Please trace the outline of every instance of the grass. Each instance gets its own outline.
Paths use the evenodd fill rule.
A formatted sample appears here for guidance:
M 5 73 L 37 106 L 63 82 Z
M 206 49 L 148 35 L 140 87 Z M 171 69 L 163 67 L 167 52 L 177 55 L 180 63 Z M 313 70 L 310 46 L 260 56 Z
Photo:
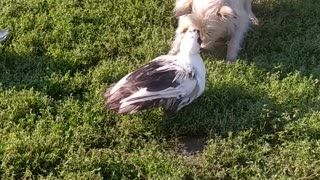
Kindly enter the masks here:
M 0 5 L 0 28 L 9 27 L 11 33 L 7 40 L 0 45 L 0 179 L 19 179 L 23 178 L 42 179 L 171 179 L 318 179 L 320 175 L 320 92 L 319 84 L 320 71 L 320 41 L 319 14 L 320 3 L 316 0 L 255 0 L 253 9 L 263 25 L 251 29 L 247 36 L 237 64 L 225 64 L 223 58 L 209 54 L 203 54 L 207 69 L 207 86 L 203 96 L 173 117 L 166 117 L 160 109 L 147 111 L 134 115 L 117 115 L 103 108 L 101 94 L 109 84 L 118 80 L 125 74 L 155 57 L 168 52 L 177 22 L 171 16 L 173 0 L 66 1 L 50 0 L 29 0 L 19 1 L 1 0 Z M 188 153 L 181 146 L 182 139 L 189 139 L 204 139 L 203 152 Z

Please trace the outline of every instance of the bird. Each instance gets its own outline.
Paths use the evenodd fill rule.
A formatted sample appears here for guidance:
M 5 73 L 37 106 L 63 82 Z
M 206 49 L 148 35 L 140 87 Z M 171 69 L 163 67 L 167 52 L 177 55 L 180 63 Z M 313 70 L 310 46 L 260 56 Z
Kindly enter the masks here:
M 104 103 L 106 107 L 120 114 L 132 114 L 147 109 L 162 107 L 168 113 L 175 113 L 195 100 L 204 92 L 205 86 L 205 66 L 200 54 L 201 39 L 199 30 L 194 28 L 188 28 L 185 33 L 180 45 L 180 51 L 175 55 L 162 55 L 154 59 L 145 65 L 126 75 L 121 80 L 107 88 L 104 94 Z
M 7 29 L 4 29 L 0 30 L 0 42 L 4 40 L 5 40 L 5 39 L 9 33 Z

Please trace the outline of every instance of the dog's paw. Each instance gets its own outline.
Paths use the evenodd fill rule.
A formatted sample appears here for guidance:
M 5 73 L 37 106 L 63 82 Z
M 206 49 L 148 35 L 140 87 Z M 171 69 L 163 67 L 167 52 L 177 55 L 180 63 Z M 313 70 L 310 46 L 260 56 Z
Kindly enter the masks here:
M 261 25 L 260 24 L 259 20 L 255 17 L 250 17 L 250 20 L 253 25 L 257 26 Z

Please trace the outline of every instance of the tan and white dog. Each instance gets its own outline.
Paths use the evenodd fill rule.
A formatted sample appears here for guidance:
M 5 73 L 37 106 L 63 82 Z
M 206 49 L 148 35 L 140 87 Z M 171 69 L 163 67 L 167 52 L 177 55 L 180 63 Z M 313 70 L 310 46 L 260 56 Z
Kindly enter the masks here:
M 196 28 L 200 30 L 203 42 L 201 46 L 204 49 L 210 49 L 219 38 L 228 38 L 226 60 L 229 62 L 235 62 L 245 33 L 247 32 L 250 23 L 258 24 L 258 20 L 253 13 L 251 6 L 252 0 L 176 0 L 176 3 L 174 11 L 174 16 L 179 18 L 179 24 L 176 30 L 176 36 L 169 54 L 177 54 L 179 51 L 179 45 L 183 37 L 185 32 L 189 27 Z

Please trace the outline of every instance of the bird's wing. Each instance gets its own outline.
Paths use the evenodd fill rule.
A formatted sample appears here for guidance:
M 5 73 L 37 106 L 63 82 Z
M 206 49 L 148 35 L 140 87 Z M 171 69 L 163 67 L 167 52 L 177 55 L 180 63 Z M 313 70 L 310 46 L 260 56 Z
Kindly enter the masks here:
M 166 109 L 170 109 L 174 106 L 180 107 L 181 104 L 186 105 L 188 104 L 197 97 L 199 86 L 194 74 L 192 70 L 175 63 L 176 62 L 166 59 L 158 58 L 150 63 L 132 73 L 126 78 L 130 85 L 134 85 L 134 87 L 138 87 L 138 90 L 120 101 L 121 104 L 120 109 L 133 104 L 144 102 L 148 102 L 154 100 L 160 100 L 164 105 Z
M 129 91 L 131 92 L 135 91 L 134 89 L 138 88 L 149 87 L 149 89 L 153 89 L 155 91 L 159 89 L 167 88 L 165 86 L 165 85 L 173 81 L 169 79 L 171 77 L 169 76 L 174 76 L 177 67 L 169 66 L 176 60 L 176 56 L 164 55 L 156 58 L 147 64 L 126 75 L 111 88 L 109 90 L 111 95 L 112 94 L 119 90 L 121 89 L 119 88 L 128 88 L 132 87 L 133 88 Z M 163 72 L 166 72 L 166 76 L 162 76 Z M 162 68 L 165 67 L 164 69 Z
M 165 107 L 165 109 L 173 109 L 176 111 L 180 109 L 182 107 L 191 103 L 194 99 L 198 97 L 199 86 L 196 80 L 187 80 L 182 82 L 182 83 L 175 87 L 169 87 L 160 91 L 149 91 L 145 88 L 139 90 L 130 96 L 120 101 L 121 104 L 120 109 L 123 107 L 134 104 L 138 103 L 147 102 L 154 100 L 160 100 L 159 102 L 163 103 Z

